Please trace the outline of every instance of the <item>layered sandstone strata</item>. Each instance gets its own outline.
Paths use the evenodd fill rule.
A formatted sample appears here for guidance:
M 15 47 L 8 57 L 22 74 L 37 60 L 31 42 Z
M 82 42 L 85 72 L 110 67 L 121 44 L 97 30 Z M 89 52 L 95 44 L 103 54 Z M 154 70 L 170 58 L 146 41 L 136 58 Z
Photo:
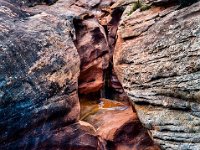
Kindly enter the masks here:
M 199 103 L 200 77 L 199 71 L 200 61 L 200 4 L 199 2 L 187 7 L 180 9 L 178 5 L 169 4 L 167 5 L 152 5 L 150 9 L 141 12 L 139 7 L 136 11 L 130 13 L 131 5 L 127 7 L 123 15 L 118 32 L 118 39 L 114 54 L 114 68 L 128 96 L 135 106 L 137 112 L 140 120 L 149 131 L 154 140 L 164 149 L 179 149 L 196 150 L 200 148 L 200 107 Z

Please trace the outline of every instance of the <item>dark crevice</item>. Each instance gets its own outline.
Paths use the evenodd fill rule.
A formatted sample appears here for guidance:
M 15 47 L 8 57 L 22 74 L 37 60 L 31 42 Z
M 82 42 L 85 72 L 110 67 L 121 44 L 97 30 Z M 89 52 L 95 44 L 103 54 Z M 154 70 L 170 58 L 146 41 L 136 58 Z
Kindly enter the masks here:
M 187 7 L 193 4 L 194 3 L 198 2 L 200 0 L 179 0 L 180 7 L 178 8 L 181 9 L 185 7 Z
M 169 107 L 168 105 L 168 107 L 164 106 L 161 104 L 157 104 L 146 101 L 137 101 L 133 102 L 137 105 L 144 106 L 144 105 L 147 106 L 153 106 L 167 108 L 170 110 L 175 110 L 179 111 L 190 112 L 191 111 L 191 107 L 177 107 L 173 106 Z
M 153 76 L 150 81 L 147 82 L 150 82 L 157 81 L 158 80 L 170 78 L 177 77 L 177 74 L 175 73 L 173 74 L 168 76 L 164 76 L 156 75 L 158 76 Z
M 104 29 L 110 50 L 109 55 L 110 55 L 109 62 L 107 69 L 103 69 L 103 83 L 104 81 L 103 87 L 98 91 L 90 94 L 93 95 L 95 94 L 96 96 L 100 95 L 97 93 L 101 93 L 99 98 L 115 99 L 115 95 L 118 95 L 122 93 L 119 93 L 112 87 L 111 82 L 112 82 L 111 79 L 113 75 L 116 76 L 113 71 L 113 62 L 112 57 L 114 48 L 116 41 L 117 38 L 116 37 L 118 25 L 121 18 L 122 12 L 123 14 L 124 9 L 120 8 L 114 9 L 111 15 L 112 19 L 106 24 L 101 26 L 104 28 Z M 74 27 L 75 29 L 76 39 L 74 42 L 75 46 L 82 51 L 85 49 L 91 48 L 86 46 L 78 48 L 77 46 L 80 38 L 87 32 L 87 28 L 84 24 L 83 21 L 89 19 L 94 18 L 94 16 L 91 16 L 87 17 L 75 17 L 73 20 Z M 104 36 L 99 29 L 100 28 L 94 28 L 92 32 L 94 38 L 92 39 L 94 43 L 98 44 L 102 40 L 100 39 L 105 38 Z M 97 50 L 96 53 L 97 57 L 103 57 L 105 54 L 106 56 L 107 51 L 103 50 Z M 90 64 L 93 58 L 92 59 L 91 57 L 90 62 L 85 62 L 85 59 L 81 60 L 81 68 Z M 80 78 L 79 76 L 79 84 L 83 83 L 84 82 L 84 78 Z M 95 82 L 95 78 L 94 80 L 90 80 L 89 82 Z M 81 94 L 79 94 L 79 96 L 84 96 Z M 122 85 L 121 88 L 123 90 Z M 92 52 L 91 55 L 93 55 Z M 81 73 L 80 76 L 82 76 Z M 120 84 L 119 81 L 118 84 Z
M 113 11 L 111 15 L 112 19 L 106 24 L 102 25 L 103 28 L 105 32 L 109 47 L 109 63 L 107 68 L 106 69 L 102 69 L 103 73 L 103 87 L 99 90 L 95 92 L 91 92 L 87 94 L 83 94 L 79 92 L 79 96 L 80 100 L 84 100 L 85 99 L 91 101 L 95 101 L 99 102 L 100 98 L 104 98 L 112 100 L 116 99 L 121 100 L 119 97 L 124 94 L 125 96 L 122 101 L 124 101 L 128 100 L 128 98 L 123 89 L 121 84 L 117 78 L 113 68 L 113 53 L 116 43 L 118 26 L 124 9 L 120 8 L 118 8 Z M 134 141 L 134 137 L 139 137 L 147 131 L 138 120 L 138 123 L 134 122 L 132 122 L 123 128 L 127 128 L 127 132 L 122 133 L 118 133 L 117 137 L 119 137 L 119 139 L 114 139 L 118 142 L 127 144 L 127 141 L 132 140 L 133 144 L 137 144 L 138 141 Z M 73 22 L 75 29 L 76 39 L 74 43 L 78 51 L 81 49 L 83 51 L 87 49 L 88 49 L 87 45 L 78 45 L 80 40 L 84 34 L 88 32 L 87 26 L 82 21 L 87 20 L 87 18 L 83 18 L 81 19 L 74 19 Z M 94 28 L 91 33 L 93 34 L 92 37 L 93 37 L 91 45 L 100 43 L 102 38 L 106 38 L 101 33 L 101 32 L 98 28 Z M 77 84 L 81 85 L 81 83 L 91 83 L 95 82 L 95 77 L 93 78 L 91 77 L 89 81 L 85 81 L 87 80 L 82 75 L 86 72 L 81 72 L 79 78 L 79 83 Z M 147 134 L 146 132 L 145 136 L 139 145 L 144 145 L 146 144 L 153 145 L 153 142 Z M 107 148 L 110 149 L 114 149 L 112 148 L 116 146 L 116 143 L 109 141 L 107 141 Z M 81 63 L 80 70 L 90 63 L 92 62 L 87 62 L 83 59 L 82 58 Z M 107 53 L 102 49 L 100 50 L 101 54 L 97 52 L 101 58 L 102 57 Z M 136 104 L 145 105 L 151 105 L 148 103 L 145 104 L 141 102 Z M 138 129 L 134 133 L 129 131 L 133 131 L 134 129 Z M 135 109 L 133 105 L 132 106 L 134 111 L 136 110 Z M 118 136 L 122 134 L 122 137 Z M 95 76 L 95 72 L 93 75 Z M 80 52 L 79 55 L 81 55 Z M 92 59 L 94 58 L 89 58 Z
M 153 2 L 153 5 L 156 6 L 160 6 L 168 8 L 169 7 L 174 6 L 179 4 L 179 2 L 175 0 L 165 0 L 167 1 L 163 0 L 165 1 L 157 1 Z
M 108 25 L 103 25 L 107 38 L 110 50 L 110 57 L 109 64 L 108 68 L 104 71 L 104 86 L 102 90 L 102 97 L 109 99 L 115 99 L 115 96 L 119 94 L 111 85 L 112 80 L 111 82 L 112 75 L 113 76 L 117 77 L 116 76 L 113 69 L 113 53 L 117 38 L 117 33 L 119 22 L 123 13 L 124 9 L 122 8 L 118 8 L 114 10 L 113 11 L 111 14 L 112 19 L 106 24 Z M 123 89 L 119 81 L 118 80 L 118 84 L 120 84 L 122 91 Z
M 146 101 L 137 101 L 133 103 L 136 103 L 134 104 L 141 105 L 150 105 L 152 104 Z

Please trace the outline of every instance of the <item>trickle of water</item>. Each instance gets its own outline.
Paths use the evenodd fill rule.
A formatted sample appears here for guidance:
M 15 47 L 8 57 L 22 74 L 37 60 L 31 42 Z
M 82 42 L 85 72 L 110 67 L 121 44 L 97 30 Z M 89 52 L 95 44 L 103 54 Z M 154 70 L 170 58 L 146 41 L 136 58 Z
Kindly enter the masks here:
M 83 120 L 85 119 L 91 115 L 93 115 L 97 113 L 102 110 L 115 111 L 115 110 L 122 111 L 127 109 L 128 107 L 128 106 L 122 103 L 115 101 L 110 100 L 102 98 L 98 101 L 94 101 L 86 100 L 81 101 L 81 119 L 79 120 Z

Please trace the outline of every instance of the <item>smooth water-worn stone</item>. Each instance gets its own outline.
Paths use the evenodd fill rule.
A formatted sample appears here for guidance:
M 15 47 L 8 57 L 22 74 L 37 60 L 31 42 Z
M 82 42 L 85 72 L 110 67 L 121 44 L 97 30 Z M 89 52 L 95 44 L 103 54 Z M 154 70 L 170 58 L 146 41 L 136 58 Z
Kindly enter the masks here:
M 143 11 L 137 10 L 131 14 L 128 14 L 128 9 L 124 12 L 118 32 L 118 39 L 114 54 L 114 69 L 118 76 L 118 77 L 130 99 L 134 104 L 139 117 L 141 121 L 150 132 L 154 140 L 164 149 L 179 149 L 196 150 L 200 149 L 200 143 L 199 139 L 200 129 L 200 101 L 199 96 L 200 86 L 200 76 L 199 72 L 200 60 L 200 6 L 199 2 L 187 7 L 177 10 L 177 6 L 168 7 L 156 6 L 152 6 L 149 10 Z
M 124 149 L 128 150 L 137 149 L 150 149 L 159 150 L 159 146 L 155 145 L 151 138 L 149 136 L 146 129 L 143 127 L 137 116 L 137 115 L 128 104 L 124 103 L 122 103 L 102 98 L 99 103 L 82 101 L 81 104 L 81 119 L 88 122 L 93 125 L 96 129 L 96 133 L 101 137 L 107 141 L 107 148 L 110 149 L 122 150 Z

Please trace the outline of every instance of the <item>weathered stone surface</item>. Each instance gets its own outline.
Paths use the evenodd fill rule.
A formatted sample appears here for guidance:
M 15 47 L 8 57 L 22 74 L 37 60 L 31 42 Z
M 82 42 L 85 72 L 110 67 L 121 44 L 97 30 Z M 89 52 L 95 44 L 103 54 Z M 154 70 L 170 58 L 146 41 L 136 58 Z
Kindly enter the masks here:
M 79 122 L 60 128 L 58 128 L 49 132 L 41 132 L 35 136 L 33 136 L 34 132 L 30 132 L 24 136 L 23 140 L 19 140 L 11 142 L 11 143 L 0 146 L 1 149 L 14 149 L 12 150 L 19 149 L 45 149 L 52 150 L 59 149 L 81 150 L 96 150 L 101 149 L 99 150 L 104 150 L 106 149 L 104 141 L 97 136 L 96 136 L 94 127 L 93 127 L 89 124 L 85 122 L 79 121 Z
M 104 77 L 105 71 L 108 67 L 109 61 L 111 57 L 110 53 L 110 49 L 108 44 L 106 32 L 103 26 L 99 23 L 98 19 L 102 16 L 104 16 L 107 12 L 104 11 L 104 7 L 106 8 L 113 3 L 109 0 L 105 1 L 77 1 L 69 0 L 67 1 L 61 0 L 56 3 L 50 7 L 48 6 L 38 6 L 27 10 L 30 12 L 38 13 L 44 11 L 51 14 L 55 14 L 69 20 L 68 23 L 70 27 L 69 30 L 73 36 L 73 39 L 78 50 L 79 55 L 81 59 L 81 71 L 79 79 L 79 93 L 82 94 L 99 93 L 102 88 L 105 81 Z M 67 10 L 64 8 L 68 8 Z
M 21 10 L 15 6 L 5 1 L 0 1 L 0 31 L 0 105 L 0 149 L 19 149 L 23 148 L 32 149 L 66 149 L 71 143 L 75 148 L 94 149 L 97 147 L 96 143 L 98 139 L 95 135 L 87 135 L 80 125 L 70 125 L 78 120 L 80 109 L 77 92 L 80 61 L 78 53 L 75 47 L 66 24 L 67 20 L 58 16 L 44 12 L 39 14 L 31 15 Z M 83 137 L 86 141 L 82 141 Z M 95 139 L 90 141 L 90 138 Z M 79 142 L 75 143 L 77 139 Z
M 46 4 L 50 5 L 55 3 L 57 0 L 8 0 L 9 2 L 14 3 L 20 6 L 33 6 L 41 4 Z
M 141 12 L 137 10 L 129 15 L 127 10 L 124 12 L 118 33 L 118 39 L 114 54 L 114 68 L 122 85 L 129 97 L 134 103 L 136 107 L 136 110 L 141 121 L 150 132 L 154 140 L 164 149 L 179 149 L 196 150 L 200 149 L 200 143 L 199 139 L 200 129 L 200 101 L 199 96 L 200 86 L 200 76 L 199 72 L 200 60 L 200 4 L 199 2 L 183 9 L 177 10 L 177 6 L 167 8 L 163 7 L 153 6 L 151 9 Z
M 103 71 L 108 68 L 109 58 L 109 49 L 105 32 L 104 28 L 99 24 L 97 20 L 93 18 L 83 20 L 79 20 L 78 24 L 75 26 L 76 30 L 76 46 L 80 56 L 81 60 L 81 71 L 79 79 L 79 92 L 82 94 L 86 94 L 99 91 L 103 86 L 104 81 L 103 78 Z
M 92 1 L 89 3 L 87 1 L 60 0 L 50 7 L 43 5 L 30 8 L 27 11 L 31 13 L 39 13 L 44 12 L 60 16 L 65 19 L 68 19 L 69 28 L 68 29 L 71 33 L 77 49 L 81 59 L 81 72 L 79 78 L 79 93 L 87 95 L 93 93 L 98 93 L 108 85 L 112 90 L 113 95 L 120 95 L 116 98 L 123 99 L 128 99 L 124 93 L 123 95 L 123 90 L 120 84 L 117 80 L 116 76 L 112 70 L 112 65 L 109 66 L 109 62 L 112 62 L 112 55 L 115 43 L 116 33 L 121 15 L 123 11 L 122 9 L 115 9 L 106 23 L 102 24 L 102 20 L 106 20 L 110 12 L 110 6 L 114 1 L 110 0 L 100 1 Z M 115 81 L 113 82 L 112 78 L 115 78 Z M 108 82 L 104 80 L 109 80 Z
M 0 149 L 88 149 L 105 149 L 104 142 L 93 133 L 90 126 L 85 130 L 85 125 L 77 123 L 79 117 L 80 109 L 77 92 L 78 90 L 78 78 L 81 65 L 81 69 L 89 68 L 85 75 L 91 75 L 85 81 L 100 74 L 101 82 L 100 86 L 102 87 L 103 73 L 103 69 L 107 67 L 108 59 L 108 46 L 103 28 L 88 11 L 87 7 L 77 6 L 76 2 L 71 0 L 66 1 L 62 0 L 51 6 L 41 5 L 29 8 L 16 6 L 18 2 L 12 4 L 7 1 L 0 0 L 0 7 L 1 18 L 0 29 L 1 30 L 0 37 L 0 61 L 1 59 L 0 69 Z M 77 41 L 77 48 L 81 47 L 82 42 L 88 42 L 87 38 L 92 41 L 94 47 L 90 49 L 86 49 L 91 55 L 87 57 L 80 52 L 80 57 L 73 42 Z M 87 30 L 81 30 L 85 35 L 85 41 L 79 36 L 78 29 L 75 33 L 74 20 L 83 21 L 83 25 L 87 27 Z M 99 85 L 95 85 L 90 89 L 95 91 Z M 85 20 L 85 16 L 90 18 Z M 80 64 L 80 58 L 82 63 Z
M 144 4 L 148 4 L 161 5 L 166 5 L 164 4 L 170 5 L 170 3 L 177 3 L 180 1 L 178 0 L 139 0 L 140 3 Z M 129 5 L 134 6 L 131 4 L 136 3 L 138 3 L 138 0 L 117 0 L 111 7 L 112 9 L 117 8 L 123 7 Z
M 136 149 L 147 149 L 154 148 L 154 150 L 159 149 L 153 142 L 149 136 L 146 129 L 143 127 L 138 118 L 136 113 L 133 111 L 131 107 L 124 103 L 117 102 L 102 98 L 100 103 L 98 104 L 94 102 L 92 103 L 86 102 L 88 103 L 82 102 L 81 108 L 82 116 L 81 118 L 93 125 L 96 129 L 97 131 L 96 133 L 101 137 L 107 141 L 107 148 L 110 149 L 125 149 L 129 150 Z

